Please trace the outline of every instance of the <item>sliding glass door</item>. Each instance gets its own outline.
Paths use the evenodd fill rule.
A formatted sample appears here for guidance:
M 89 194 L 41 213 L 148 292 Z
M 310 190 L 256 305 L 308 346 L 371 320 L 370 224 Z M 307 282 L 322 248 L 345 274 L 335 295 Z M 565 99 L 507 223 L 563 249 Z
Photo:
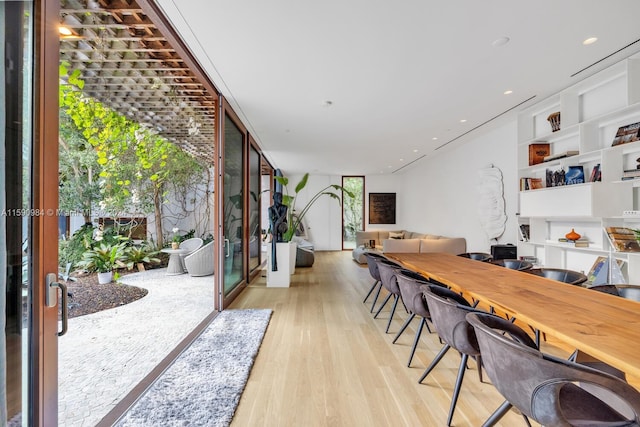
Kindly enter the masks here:
M 364 229 L 364 176 L 342 176 L 342 186 L 354 194 L 353 198 L 347 197 L 343 197 L 343 245 L 343 249 L 354 249 L 356 246 L 356 232 Z

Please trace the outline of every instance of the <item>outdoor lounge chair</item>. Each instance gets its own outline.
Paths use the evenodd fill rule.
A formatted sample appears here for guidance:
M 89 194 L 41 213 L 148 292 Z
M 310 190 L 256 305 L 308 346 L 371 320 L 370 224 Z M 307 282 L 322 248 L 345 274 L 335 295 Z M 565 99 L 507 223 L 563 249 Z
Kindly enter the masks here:
M 206 276 L 214 274 L 214 243 L 213 241 L 201 247 L 184 258 L 186 269 L 190 276 Z
M 190 238 L 181 242 L 179 246 L 180 249 L 183 249 L 189 251 L 180 254 L 180 259 L 184 270 L 186 270 L 185 257 L 191 254 L 198 249 L 202 247 L 204 241 L 200 238 Z

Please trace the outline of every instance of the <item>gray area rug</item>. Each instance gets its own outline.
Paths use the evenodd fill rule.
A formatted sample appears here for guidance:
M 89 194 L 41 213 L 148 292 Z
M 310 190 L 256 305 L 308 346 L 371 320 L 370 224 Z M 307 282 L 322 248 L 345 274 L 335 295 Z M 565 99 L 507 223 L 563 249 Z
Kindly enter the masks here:
M 226 426 L 230 424 L 270 319 L 272 310 L 253 309 L 249 310 L 223 310 L 193 343 L 176 360 L 135 404 L 115 425 L 120 427 L 133 426 Z

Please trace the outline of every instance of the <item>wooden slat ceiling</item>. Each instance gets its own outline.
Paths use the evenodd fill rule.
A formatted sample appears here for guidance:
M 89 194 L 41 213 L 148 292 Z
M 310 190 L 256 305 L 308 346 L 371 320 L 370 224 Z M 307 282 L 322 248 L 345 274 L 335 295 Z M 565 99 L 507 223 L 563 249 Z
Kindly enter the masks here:
M 214 158 L 215 114 L 217 95 L 207 90 L 134 0 L 61 0 L 61 24 L 74 32 L 71 36 L 61 36 L 60 59 L 72 68 L 81 70 L 85 93 L 133 120 L 149 126 L 187 152 L 213 165 Z

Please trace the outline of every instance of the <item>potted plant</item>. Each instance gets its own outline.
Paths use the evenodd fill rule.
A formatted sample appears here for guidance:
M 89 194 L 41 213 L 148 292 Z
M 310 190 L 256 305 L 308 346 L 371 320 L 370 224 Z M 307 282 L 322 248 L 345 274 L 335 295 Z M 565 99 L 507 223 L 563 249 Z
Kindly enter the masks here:
M 160 263 L 160 258 L 154 257 L 158 252 L 157 250 L 153 250 L 147 245 L 142 245 L 140 246 L 132 246 L 125 249 L 124 259 L 126 266 L 130 271 L 135 265 L 138 271 L 145 271 L 144 263 L 151 264 L 156 264 Z
M 107 243 L 101 243 L 96 247 L 88 250 L 83 254 L 82 259 L 77 265 L 89 272 L 98 272 L 98 280 L 100 284 L 111 283 L 113 276 L 113 269 L 117 266 L 125 266 L 122 261 L 124 254 L 125 243 L 120 243 L 111 245 Z
M 172 229 L 173 235 L 171 245 L 172 249 L 178 249 L 180 244 L 180 236 L 178 235 L 179 229 L 180 228 L 175 227 Z

